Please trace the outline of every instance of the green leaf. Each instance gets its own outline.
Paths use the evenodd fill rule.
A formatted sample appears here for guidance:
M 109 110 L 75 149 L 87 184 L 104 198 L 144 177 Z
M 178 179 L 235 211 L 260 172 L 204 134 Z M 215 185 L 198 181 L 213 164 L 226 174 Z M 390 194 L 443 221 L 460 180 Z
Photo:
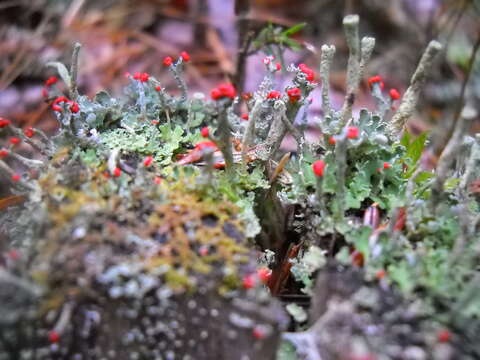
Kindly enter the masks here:
M 451 178 L 446 181 L 444 186 L 445 190 L 449 190 L 450 191 L 456 188 L 460 182 L 460 179 L 458 178 Z
M 68 70 L 65 66 L 65 65 L 59 62 L 50 62 L 46 64 L 47 66 L 52 67 L 56 69 L 60 76 L 67 86 L 69 88 L 71 88 L 71 78 Z
M 434 174 L 431 172 L 427 171 L 423 171 L 416 177 L 415 181 L 417 184 L 421 184 L 430 179 L 434 177 Z
M 289 303 L 286 307 L 287 312 L 293 317 L 295 321 L 301 323 L 306 321 L 308 317 L 307 314 L 303 308 L 298 305 L 294 303 Z
M 297 41 L 286 37 L 284 38 L 282 38 L 281 41 L 282 42 L 291 49 L 295 51 L 298 51 L 302 49 L 302 45 Z
M 425 132 L 420 135 L 407 146 L 407 150 L 406 157 L 410 158 L 414 166 L 415 165 L 416 165 L 422 154 L 425 147 L 428 134 L 428 132 Z
M 106 91 L 102 90 L 103 91 L 99 91 L 95 96 L 94 100 L 100 104 L 104 106 L 108 106 L 112 105 L 111 96 Z
M 281 35 L 286 36 L 290 36 L 298 32 L 304 28 L 307 24 L 305 23 L 299 23 L 287 29 L 281 33 Z
M 409 271 L 410 267 L 405 260 L 397 264 L 393 264 L 388 267 L 388 273 L 391 279 L 396 282 L 402 291 L 408 294 L 414 289 L 415 285 L 414 280 L 414 275 Z
M 407 149 L 408 149 L 411 142 L 411 138 L 412 138 L 411 134 L 407 131 L 405 131 L 400 141 L 400 144 L 406 148 Z

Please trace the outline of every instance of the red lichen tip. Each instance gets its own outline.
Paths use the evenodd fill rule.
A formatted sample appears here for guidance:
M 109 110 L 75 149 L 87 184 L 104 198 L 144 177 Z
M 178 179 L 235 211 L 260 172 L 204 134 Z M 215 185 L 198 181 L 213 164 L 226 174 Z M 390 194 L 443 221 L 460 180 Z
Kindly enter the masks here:
M 383 81 L 381 76 L 377 75 L 375 76 L 373 76 L 368 79 L 368 83 L 370 87 L 375 83 L 382 83 Z
M 0 149 L 0 158 L 4 158 L 8 156 L 9 155 L 9 151 L 6 149 Z
M 168 67 L 172 65 L 173 61 L 172 57 L 168 56 L 163 59 L 163 65 L 167 67 Z
M 17 137 L 11 137 L 9 140 L 9 142 L 13 145 L 18 145 L 21 141 L 21 139 Z
M 139 81 L 142 82 L 148 82 L 150 75 L 147 73 L 145 72 L 141 74 L 139 78 Z
M 231 83 L 223 83 L 218 86 L 218 88 L 223 96 L 226 97 L 233 99 L 236 95 L 236 91 L 234 87 Z
M 257 275 L 260 280 L 265 284 L 268 283 L 269 280 L 271 276 L 272 272 L 269 268 L 265 267 L 257 269 Z
M 276 66 L 276 70 L 279 71 L 280 71 L 282 67 L 280 63 L 277 63 Z
M 451 337 L 451 332 L 446 329 L 442 329 L 444 330 L 440 330 L 437 334 L 437 340 L 442 343 L 445 343 L 450 341 Z
M 78 113 L 80 109 L 78 103 L 74 102 L 73 101 L 70 107 L 70 111 L 73 113 Z
M 216 150 L 217 148 L 216 144 L 212 141 L 204 141 L 197 143 L 195 147 L 195 150 L 204 150 L 208 148 L 212 148 L 212 149 Z
M 56 76 L 52 76 L 45 81 L 45 86 L 48 87 L 56 83 L 57 83 L 58 79 Z
M 58 332 L 54 330 L 53 330 L 48 333 L 48 339 L 51 344 L 59 342 L 60 338 L 60 336 Z
M 298 66 L 301 72 L 302 72 L 306 75 L 306 80 L 310 81 L 314 81 L 315 79 L 315 72 L 311 69 L 305 64 L 299 64 L 299 66 Z
M 257 339 L 260 340 L 265 338 L 266 336 L 266 332 L 261 327 L 257 326 L 255 326 L 252 331 L 252 335 Z
M 354 139 L 358 138 L 359 134 L 359 129 L 356 127 L 348 127 L 347 130 L 346 137 L 349 139 Z
M 149 167 L 153 162 L 153 158 L 152 156 L 148 156 L 144 159 L 143 164 L 145 167 Z
M 14 182 L 16 182 L 20 181 L 21 177 L 21 175 L 17 174 L 15 174 L 11 176 L 11 180 Z
M 154 183 L 158 185 L 161 183 L 162 179 L 161 177 L 157 176 L 154 178 Z
M 392 89 L 391 88 L 389 92 L 390 98 L 394 101 L 400 99 L 400 94 L 397 89 L 393 88 Z
M 279 91 L 273 90 L 268 93 L 266 98 L 269 99 L 279 99 L 281 97 L 281 93 Z
M 156 85 L 158 86 L 155 86 L 155 90 L 159 92 L 162 90 L 160 85 Z
M 286 91 L 291 103 L 294 103 L 301 99 L 301 90 L 298 88 L 293 88 Z
M 222 95 L 219 89 L 217 88 L 215 88 L 211 90 L 211 96 L 213 100 L 217 100 L 221 98 L 222 96 Z
M 203 127 L 201 130 L 201 136 L 207 138 L 209 135 L 209 131 L 208 127 Z
M 10 125 L 11 125 L 11 121 L 3 118 L 0 118 L 0 128 L 4 128 Z
M 118 167 L 116 167 L 113 172 L 113 176 L 118 177 L 121 175 L 121 169 Z
M 364 257 L 363 253 L 357 250 L 354 250 L 351 254 L 351 258 L 352 264 L 358 267 L 363 267 L 364 265 Z
M 208 246 L 207 246 L 204 245 L 199 248 L 199 253 L 201 256 L 205 256 L 209 254 L 209 250 Z
M 236 90 L 232 84 L 230 83 L 222 83 L 224 84 L 220 84 L 217 88 L 212 89 L 211 94 L 211 96 L 213 100 L 217 100 L 221 98 L 227 98 L 234 99 L 236 95 Z
M 336 144 L 336 140 L 334 136 L 331 136 L 329 139 L 329 143 L 330 145 L 334 145 Z
M 246 121 L 250 120 L 249 119 L 249 114 L 247 113 L 243 113 L 241 116 L 242 119 Z
M 383 168 L 386 169 L 392 168 L 391 167 L 390 163 L 386 162 L 383 163 Z
M 133 79 L 138 80 L 140 80 L 141 76 L 141 73 L 139 72 L 135 72 L 133 76 Z
M 249 289 L 254 288 L 256 284 L 256 279 L 257 281 L 255 274 L 250 274 L 243 277 L 242 284 L 245 289 Z
M 28 128 L 24 129 L 24 135 L 29 138 L 33 137 L 35 133 L 34 129 L 32 128 L 34 127 L 26 127 Z
M 11 249 L 11 250 L 7 252 L 7 256 L 13 261 L 17 261 L 20 257 L 20 253 L 19 251 L 15 249 Z
M 375 275 L 376 279 L 379 280 L 383 279 L 386 275 L 386 271 L 383 269 L 381 269 L 377 271 Z
M 190 60 L 190 54 L 188 52 L 184 51 L 183 50 L 180 54 L 180 55 L 182 58 L 184 62 L 189 62 Z
M 321 177 L 324 175 L 324 170 L 326 165 L 324 161 L 322 160 L 316 160 L 312 165 L 312 169 L 315 175 Z

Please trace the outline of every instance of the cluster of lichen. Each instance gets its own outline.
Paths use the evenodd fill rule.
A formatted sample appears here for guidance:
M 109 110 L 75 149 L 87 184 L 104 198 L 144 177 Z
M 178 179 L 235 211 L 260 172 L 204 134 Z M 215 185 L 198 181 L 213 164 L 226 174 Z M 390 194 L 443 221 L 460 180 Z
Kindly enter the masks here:
M 436 41 L 430 43 L 399 106 L 393 115 L 392 104 L 400 95 L 394 90 L 385 98 L 380 77 L 371 77 L 369 84 L 378 107 L 352 114 L 354 99 L 376 41 L 370 37 L 358 38 L 358 16 L 348 16 L 344 23 L 350 55 L 347 72 L 347 93 L 340 111 L 331 106 L 328 81 L 335 47 L 322 46 L 321 69 L 323 118 L 317 120 L 322 134 L 313 144 L 306 141 L 304 133 L 311 92 L 317 85 L 314 71 L 303 64 L 284 69 L 292 74 L 292 82 L 283 93 L 275 90 L 275 74 L 281 69 L 270 56 L 264 59 L 267 74 L 255 93 L 244 97 L 249 116 L 237 114 L 238 98 L 234 87 L 225 83 L 212 91 L 212 102 L 199 93 L 188 99 L 182 72 L 189 55 L 163 61 L 178 83 L 181 96 L 172 96 L 149 74 L 128 75 L 127 98 L 120 101 L 101 91 L 94 99 L 78 95 L 76 87 L 76 50 L 70 71 L 60 64 L 55 65 L 69 89 L 69 98 L 53 101 L 61 129 L 51 140 L 37 133 L 24 134 L 11 124 L 2 126 L 36 147 L 44 157 L 36 162 L 14 155 L 23 165 L 41 170 L 39 177 L 14 177 L 13 190 L 26 201 L 3 215 L 13 244 L 30 263 L 10 262 L 10 279 L 23 292 L 26 283 L 37 289 L 26 303 L 19 295 L 26 312 L 17 316 L 18 334 L 9 333 L 5 343 L 26 359 L 38 348 L 40 358 L 93 354 L 114 357 L 123 350 L 132 358 L 149 359 L 155 356 L 197 358 L 225 356 L 221 349 L 216 353 L 212 330 L 225 347 L 240 341 L 231 358 L 272 358 L 284 323 L 283 314 L 255 276 L 258 258 L 253 244 L 274 254 L 268 263 L 273 272 L 267 283 L 276 296 L 292 277 L 317 304 L 329 289 L 314 286 L 316 273 L 322 274 L 327 255 L 344 265 L 364 269 L 359 281 L 386 288 L 391 296 L 390 285 L 402 292 L 399 309 L 409 308 L 411 296 L 422 309 L 421 328 L 464 327 L 468 316 L 479 316 L 480 309 L 474 295 L 478 288 L 476 232 L 480 223 L 479 199 L 469 190 L 478 174 L 480 141 L 465 134 L 466 115 L 461 117 L 456 131 L 439 162 L 437 174 L 422 168 L 420 158 L 428 137 L 424 134 L 415 139 L 403 128 L 413 110 L 426 72 L 440 47 Z M 311 331 L 285 337 L 295 344 L 310 344 L 302 352 L 313 359 L 318 353 L 315 336 L 328 338 L 336 328 L 322 327 L 323 311 L 312 312 Z M 280 155 L 280 144 L 289 133 L 298 144 L 296 156 Z M 307 317 L 301 308 L 290 304 L 287 308 L 302 324 Z M 378 340 L 368 350 L 395 358 Z M 347 301 L 348 311 L 337 314 L 356 314 L 361 307 Z M 355 336 L 368 337 L 368 320 Z M 13 175 L 13 169 L 0 159 L 0 168 Z M 374 308 L 370 313 L 381 324 L 381 312 Z M 27 346 L 19 343 L 21 335 L 34 340 Z M 61 334 L 48 344 L 48 332 Z M 326 323 L 335 323 L 335 307 Z M 471 321 L 468 332 L 478 327 L 478 321 Z M 62 95 L 50 88 L 52 97 Z M 41 144 L 31 137 L 38 134 Z M 345 327 L 357 325 L 347 321 Z

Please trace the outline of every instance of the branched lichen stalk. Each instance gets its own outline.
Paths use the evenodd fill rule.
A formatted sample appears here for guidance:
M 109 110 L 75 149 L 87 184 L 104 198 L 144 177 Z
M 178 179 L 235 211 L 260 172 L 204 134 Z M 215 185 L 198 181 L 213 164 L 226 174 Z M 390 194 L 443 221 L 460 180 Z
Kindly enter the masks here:
M 249 120 L 243 136 L 242 143 L 242 162 L 245 167 L 247 158 L 247 154 L 249 149 L 252 145 L 254 141 L 255 137 L 255 133 L 256 119 L 260 115 L 262 102 L 259 98 L 255 102 L 251 112 L 250 113 Z
M 323 200 L 323 176 L 317 176 L 316 179 L 316 199 L 320 213 L 321 217 L 326 217 L 328 213 L 327 209 Z
M 332 61 L 336 51 L 335 46 L 331 45 L 323 45 L 321 49 L 320 75 L 322 83 L 322 109 L 325 117 L 330 117 L 330 119 L 333 117 L 331 104 L 330 101 L 330 72 Z
M 420 92 L 426 80 L 428 73 L 431 69 L 434 58 L 442 49 L 442 45 L 436 40 L 432 40 L 428 45 L 426 50 L 421 58 L 416 70 L 410 81 L 410 85 L 403 96 L 402 101 L 397 111 L 393 117 L 387 129 L 391 137 L 398 138 L 408 120 L 412 115 L 417 104 Z
M 11 156 L 26 166 L 30 168 L 37 168 L 43 166 L 44 164 L 43 162 L 39 160 L 29 159 L 18 154 L 14 152 L 11 152 Z
M 11 178 L 15 173 L 8 165 L 8 164 L 1 160 L 0 161 L 0 170 L 1 170 L 8 174 L 9 177 Z M 17 183 L 18 184 L 22 186 L 31 190 L 35 190 L 35 187 L 27 182 L 23 179 L 20 178 Z
M 284 124 L 287 129 L 291 134 L 297 143 L 299 154 L 303 155 L 305 152 L 305 142 L 304 135 L 302 132 L 295 128 L 293 124 L 291 123 L 286 114 L 285 109 L 281 110 L 281 118 Z
M 49 149 L 48 147 L 43 145 L 44 144 L 39 144 L 30 138 L 25 136 L 22 130 L 12 125 L 9 125 L 8 128 L 15 136 L 21 138 L 21 139 L 43 155 L 47 156 L 54 151 L 52 141 L 47 138 L 46 141 L 48 141 Z M 37 131 L 42 137 L 45 136 L 46 138 L 46 135 L 38 130 L 34 130 Z
M 460 190 L 466 193 L 468 192 L 468 187 L 474 178 L 476 169 L 480 169 L 479 164 L 480 166 L 480 134 L 476 134 L 475 143 L 472 144 L 469 157 L 465 165 L 465 171 L 460 182 L 459 187 Z
M 268 135 L 265 141 L 265 145 L 266 153 L 265 159 L 270 159 L 274 157 L 282 142 L 286 134 L 287 129 L 283 120 L 280 116 L 275 116 L 273 121 L 270 127 Z M 287 110 L 287 119 L 295 119 L 299 109 L 298 104 L 293 106 L 289 106 Z
M 464 252 L 466 245 L 471 239 L 471 215 L 467 204 L 463 203 L 458 206 L 458 217 L 460 228 L 460 232 L 455 241 L 453 248 L 449 257 L 448 262 L 449 267 L 454 266 L 459 260 Z
M 355 65 L 351 65 L 355 68 L 355 73 L 347 77 L 347 92 L 343 106 L 341 112 L 341 117 L 340 126 L 344 126 L 352 117 L 352 109 L 354 102 L 357 89 L 365 71 L 366 66 L 370 58 L 374 48 L 375 44 L 375 39 L 371 37 L 363 37 L 361 43 L 361 48 L 360 61 Z M 349 52 L 352 52 L 351 48 Z
M 78 60 L 79 52 L 81 48 L 81 44 L 79 43 L 75 43 L 72 55 L 70 74 L 71 78 L 71 82 L 70 95 L 71 100 L 75 101 L 76 102 L 78 98 L 78 88 L 77 84 L 78 68 Z
M 347 92 L 353 91 L 356 87 L 359 67 L 360 61 L 360 55 L 361 49 L 360 49 L 359 26 L 359 15 L 349 15 L 344 18 L 343 22 L 344 30 L 349 51 L 349 55 L 347 67 Z
M 227 173 L 231 175 L 233 170 L 233 157 L 232 150 L 230 125 L 228 121 L 227 111 L 223 106 L 219 113 L 218 124 L 218 138 L 216 142 L 224 158 L 225 162 L 225 169 Z
M 432 185 L 430 201 L 430 207 L 433 212 L 435 212 L 443 194 L 444 188 L 444 184 L 452 167 L 454 161 L 462 144 L 463 138 L 470 124 L 471 118 L 462 115 L 457 123 L 455 130 L 450 140 L 441 155 L 439 159 L 434 180 Z
M 416 180 L 423 170 L 421 167 L 418 167 L 409 179 L 407 184 L 405 197 L 406 199 L 405 203 L 407 211 L 406 214 L 406 226 L 409 231 L 413 231 L 414 227 L 413 217 L 411 215 L 411 209 L 413 210 L 415 208 L 414 203 L 415 198 L 414 197 L 414 193 L 416 182 Z
M 181 92 L 181 96 L 180 101 L 182 103 L 186 102 L 187 98 L 187 86 L 180 72 L 181 68 L 182 65 L 183 67 L 183 61 L 180 57 L 177 63 L 177 64 L 170 66 L 170 72 L 171 70 L 173 76 L 176 81 L 179 88 Z
M 336 194 L 337 206 L 334 210 L 334 218 L 338 221 L 342 219 L 344 214 L 345 202 L 345 177 L 347 166 L 347 140 L 346 134 L 343 134 L 341 138 L 337 142 L 335 148 L 335 167 L 336 165 L 335 173 L 337 186 L 336 189 Z

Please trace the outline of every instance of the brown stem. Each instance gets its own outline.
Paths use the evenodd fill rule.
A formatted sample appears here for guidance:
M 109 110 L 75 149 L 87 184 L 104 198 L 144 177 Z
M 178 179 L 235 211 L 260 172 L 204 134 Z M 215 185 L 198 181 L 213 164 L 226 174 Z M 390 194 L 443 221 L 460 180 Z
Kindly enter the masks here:
M 451 124 L 447 131 L 447 135 L 443 137 L 443 140 L 437 146 L 435 150 L 436 157 L 440 155 L 453 135 L 454 131 L 456 127 L 464 107 L 465 99 L 465 95 L 468 83 L 470 78 L 477 53 L 480 47 L 480 31 L 477 37 L 477 39 L 475 43 L 468 63 L 465 77 L 463 81 L 460 94 L 457 105 L 455 109 L 454 122 L 453 120 Z
M 194 19 L 198 19 L 194 26 L 194 38 L 197 45 L 202 48 L 206 46 L 207 40 L 207 24 L 205 20 L 208 18 L 209 9 L 207 0 L 200 0 L 193 2 L 194 4 L 193 11 Z
M 245 79 L 245 69 L 250 45 L 254 35 L 249 31 L 250 25 L 250 21 L 248 17 L 251 5 L 249 0 L 235 0 L 235 14 L 237 17 L 238 38 L 236 66 L 233 82 L 236 88 L 239 93 L 243 92 Z

